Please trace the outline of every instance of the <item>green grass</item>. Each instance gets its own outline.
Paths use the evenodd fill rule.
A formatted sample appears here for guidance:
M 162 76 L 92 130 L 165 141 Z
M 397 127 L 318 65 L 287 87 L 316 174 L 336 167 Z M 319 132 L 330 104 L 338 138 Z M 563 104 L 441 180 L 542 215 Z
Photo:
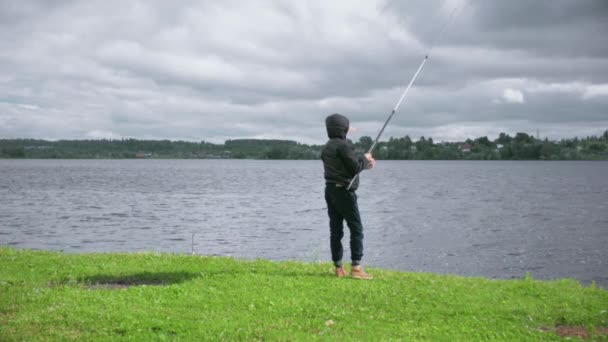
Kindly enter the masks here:
M 572 280 L 545 282 L 528 278 L 519 280 L 495 280 L 368 269 L 376 278 L 372 281 L 334 278 L 330 263 L 309 264 L 293 262 L 247 261 L 228 258 L 148 253 L 124 254 L 69 254 L 0 248 L 0 340 L 173 340 L 304 340 L 319 339 L 342 340 L 437 340 L 452 341 L 491 340 L 560 340 L 553 329 L 559 325 L 585 327 L 595 339 L 607 338 L 599 333 L 601 327 L 608 327 L 608 291 L 593 287 L 585 287 Z

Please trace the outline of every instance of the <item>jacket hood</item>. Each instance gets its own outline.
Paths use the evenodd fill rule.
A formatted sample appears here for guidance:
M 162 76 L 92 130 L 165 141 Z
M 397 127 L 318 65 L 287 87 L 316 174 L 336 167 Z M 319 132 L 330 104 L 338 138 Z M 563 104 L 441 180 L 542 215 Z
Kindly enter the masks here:
M 329 138 L 345 138 L 349 128 L 350 124 L 348 118 L 340 114 L 337 113 L 329 115 L 326 119 L 326 125 L 327 133 Z

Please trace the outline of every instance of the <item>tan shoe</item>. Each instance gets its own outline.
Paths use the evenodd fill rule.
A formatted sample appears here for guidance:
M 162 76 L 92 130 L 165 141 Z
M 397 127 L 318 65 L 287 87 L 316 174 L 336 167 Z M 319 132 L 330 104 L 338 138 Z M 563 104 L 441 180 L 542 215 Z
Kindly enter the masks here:
M 352 278 L 358 279 L 362 279 L 369 280 L 373 279 L 373 276 L 369 274 L 364 271 L 361 265 L 357 265 L 352 267 L 351 274 Z
M 344 268 L 344 266 L 340 266 L 335 268 L 335 275 L 340 278 L 346 276 L 346 272 Z

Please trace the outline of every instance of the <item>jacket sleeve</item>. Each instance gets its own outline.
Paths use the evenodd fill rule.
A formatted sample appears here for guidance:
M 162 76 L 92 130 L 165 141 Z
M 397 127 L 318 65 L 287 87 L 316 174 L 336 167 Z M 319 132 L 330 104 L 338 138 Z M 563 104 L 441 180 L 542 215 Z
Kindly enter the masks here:
M 361 154 L 356 154 L 353 147 L 347 143 L 343 143 L 338 148 L 338 155 L 342 161 L 348 171 L 354 176 L 363 170 L 369 168 L 369 164 L 367 159 Z

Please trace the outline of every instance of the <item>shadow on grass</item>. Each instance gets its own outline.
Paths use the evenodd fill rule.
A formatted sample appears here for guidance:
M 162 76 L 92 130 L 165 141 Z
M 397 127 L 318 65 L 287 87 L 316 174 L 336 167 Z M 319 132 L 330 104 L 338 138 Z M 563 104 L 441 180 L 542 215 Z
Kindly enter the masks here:
M 234 269 L 227 268 L 222 270 L 201 270 L 201 272 L 187 272 L 183 271 L 169 272 L 143 272 L 127 274 L 100 274 L 81 277 L 77 279 L 76 283 L 80 284 L 90 289 L 124 289 L 135 286 L 164 286 L 186 282 L 196 278 L 207 278 L 221 276 L 243 276 L 249 275 L 297 278 L 307 277 L 322 279 L 335 278 L 332 272 L 315 272 L 308 271 L 296 272 L 292 270 L 269 270 L 247 269 L 240 268 Z M 66 284 L 73 281 L 65 280 L 58 284 Z
M 102 274 L 85 277 L 79 279 L 79 283 L 85 284 L 88 288 L 95 289 L 116 289 L 127 288 L 133 286 L 165 286 L 184 282 L 200 276 L 200 273 L 186 272 L 143 272 L 141 273 L 119 275 L 110 275 Z

